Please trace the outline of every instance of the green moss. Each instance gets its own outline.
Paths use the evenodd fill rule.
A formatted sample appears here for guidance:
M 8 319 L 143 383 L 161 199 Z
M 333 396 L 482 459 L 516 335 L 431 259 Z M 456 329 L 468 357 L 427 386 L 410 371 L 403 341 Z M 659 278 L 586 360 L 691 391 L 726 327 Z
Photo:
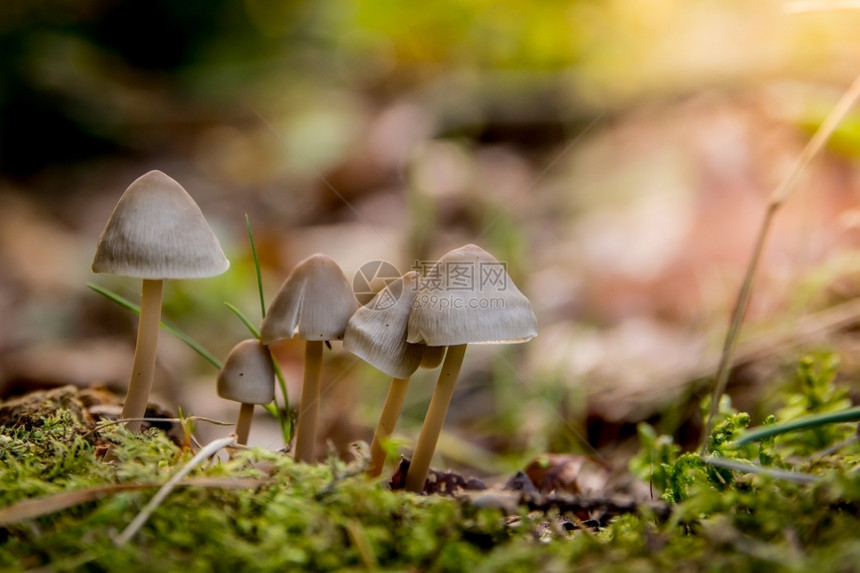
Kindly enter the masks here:
M 670 515 L 661 517 L 646 508 L 618 516 L 593 531 L 566 530 L 554 516 L 523 510 L 516 520 L 498 510 L 478 507 L 465 500 L 390 491 L 385 484 L 364 478 L 360 467 L 333 460 L 325 465 L 297 464 L 284 455 L 260 449 L 245 450 L 210 461 L 191 473 L 192 484 L 175 489 L 128 544 L 117 546 L 113 541 L 153 496 L 156 489 L 193 457 L 155 429 L 134 437 L 116 426 L 95 433 L 65 409 L 26 426 L 0 429 L 0 506 L 8 507 L 26 499 L 43 500 L 52 494 L 120 484 L 150 484 L 154 486 L 107 493 L 36 517 L 6 521 L 0 529 L 0 570 L 23 570 L 50 566 L 50 570 L 115 571 L 327 571 L 331 570 L 454 571 L 720 571 L 736 569 L 747 571 L 838 570 L 855 563 L 860 554 L 854 536 L 860 524 L 860 473 L 853 471 L 860 460 L 860 446 L 856 442 L 823 452 L 813 447 L 831 448 L 845 436 L 843 428 L 778 436 L 763 443 L 735 448 L 736 436 L 749 424 L 749 416 L 735 411 L 727 401 L 709 442 L 712 456 L 750 466 L 753 474 L 716 467 L 695 453 L 681 451 L 671 437 L 658 435 L 649 425 L 639 426 L 642 449 L 630 465 L 635 474 L 653 483 L 654 493 L 673 504 Z M 821 411 L 845 401 L 832 369 L 815 357 L 801 364 L 797 379 L 783 389 L 785 409 L 802 402 Z M 797 483 L 759 471 L 768 467 L 814 477 L 813 483 Z M 111 463 L 100 459 L 107 443 L 111 444 Z M 241 487 L 226 487 L 242 478 Z
M 89 570 L 146 570 L 328 570 L 362 566 L 368 558 L 387 568 L 418 564 L 429 570 L 462 571 L 479 562 L 487 551 L 511 538 L 500 513 L 439 497 L 421 497 L 389 490 L 381 482 L 370 481 L 339 462 L 315 467 L 296 463 L 286 456 L 258 449 L 236 453 L 229 461 L 215 461 L 192 473 L 192 477 L 265 479 L 264 485 L 255 488 L 181 487 L 169 495 L 130 544 L 116 548 L 112 537 L 126 526 L 155 492 L 151 488 L 119 493 L 30 520 L 6 525 L 0 550 L 0 568 L 23 569 L 51 564 L 74 568 L 84 563 Z M 102 438 L 114 443 L 112 463 L 97 459 L 95 446 L 72 431 L 68 413 L 62 413 L 29 430 L 3 428 L 4 446 L 0 455 L 1 505 L 60 492 L 110 484 L 131 483 L 163 484 L 190 456 L 154 429 L 136 438 L 117 428 L 106 430 Z M 358 531 L 364 547 L 355 545 Z

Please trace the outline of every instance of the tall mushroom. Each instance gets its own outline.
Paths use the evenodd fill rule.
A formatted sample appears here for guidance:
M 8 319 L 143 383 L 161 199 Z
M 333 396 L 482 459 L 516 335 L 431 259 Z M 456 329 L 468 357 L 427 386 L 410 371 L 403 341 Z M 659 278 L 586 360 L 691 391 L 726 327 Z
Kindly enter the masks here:
M 236 426 L 236 442 L 243 445 L 247 443 L 255 404 L 268 404 L 274 400 L 274 368 L 271 355 L 267 347 L 255 339 L 248 339 L 240 342 L 230 351 L 217 378 L 217 392 L 220 397 L 241 403 L 239 415 Z
M 359 306 L 350 284 L 339 267 L 329 256 L 316 254 L 299 263 L 284 282 L 273 300 L 261 325 L 261 341 L 267 345 L 278 340 L 292 338 L 296 335 L 306 341 L 303 386 L 296 435 L 295 460 L 310 463 L 314 457 L 319 401 L 323 341 L 342 339 L 348 320 Z
M 93 271 L 143 279 L 138 335 L 128 391 L 121 418 L 132 419 L 126 424 L 129 431 L 138 432 L 141 422 L 134 419 L 144 417 L 155 366 L 158 332 L 161 314 L 163 280 L 210 277 L 221 274 L 228 269 L 229 264 L 217 239 L 205 220 L 197 204 L 179 183 L 160 171 L 150 171 L 134 181 L 120 198 L 100 237 L 92 265 Z
M 516 287 L 506 271 L 505 266 L 484 250 L 474 245 L 470 244 L 448 252 L 436 262 L 423 280 L 415 299 L 409 320 L 407 341 L 435 347 L 448 346 L 436 387 L 417 442 L 406 478 L 406 489 L 415 493 L 423 491 L 430 464 L 453 393 L 468 344 L 488 344 L 524 342 L 537 335 L 537 322 L 529 301 Z
M 410 378 L 421 362 L 424 346 L 406 343 L 408 320 L 421 276 L 413 270 L 383 288 L 367 305 L 359 308 L 348 321 L 344 336 L 344 348 L 393 378 L 371 443 L 371 461 L 367 474 L 374 477 L 381 475 L 385 460 L 385 452 L 381 443 L 390 436 L 399 417 Z

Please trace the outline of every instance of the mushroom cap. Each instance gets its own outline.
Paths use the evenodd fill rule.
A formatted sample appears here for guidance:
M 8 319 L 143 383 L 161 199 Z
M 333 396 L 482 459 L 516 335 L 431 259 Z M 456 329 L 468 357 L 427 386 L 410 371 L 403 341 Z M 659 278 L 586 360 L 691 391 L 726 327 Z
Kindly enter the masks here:
M 505 266 L 486 251 L 471 243 L 443 255 L 430 269 L 422 281 L 414 302 L 408 325 L 407 341 L 411 343 L 423 343 L 429 346 L 444 346 L 479 343 L 504 343 L 525 342 L 537 335 L 537 321 L 528 299 L 519 291 L 507 273 Z
M 248 339 L 240 342 L 230 351 L 217 378 L 217 392 L 220 397 L 238 402 L 250 404 L 266 404 L 274 401 L 274 368 L 271 355 L 267 347 L 255 339 Z
M 162 172 L 155 170 L 142 175 L 130 185 L 119 200 L 100 237 L 92 265 L 92 271 L 146 279 L 179 279 L 208 277 L 221 274 L 228 269 L 229 264 L 218 241 L 196 203 L 180 184 Z
M 305 340 L 342 340 L 348 320 L 359 306 L 350 284 L 337 264 L 328 255 L 314 254 L 298 264 L 284 282 L 273 300 L 261 325 L 261 340 L 266 344 L 296 335 Z
M 368 304 L 359 308 L 348 321 L 343 340 L 344 348 L 391 377 L 402 379 L 409 378 L 419 366 L 423 352 L 423 346 L 406 343 L 407 327 L 413 301 L 417 293 L 420 277 L 416 271 L 410 271 L 400 278 L 392 282 L 376 295 Z

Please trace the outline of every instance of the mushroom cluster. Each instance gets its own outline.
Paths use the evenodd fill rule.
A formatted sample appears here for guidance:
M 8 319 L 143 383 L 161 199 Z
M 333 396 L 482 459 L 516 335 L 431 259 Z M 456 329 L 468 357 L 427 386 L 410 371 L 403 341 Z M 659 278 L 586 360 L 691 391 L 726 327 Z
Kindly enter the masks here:
M 295 440 L 295 460 L 305 463 L 315 460 L 323 346 L 333 340 L 343 340 L 344 348 L 391 377 L 391 384 L 372 440 L 369 476 L 379 476 L 385 463 L 384 442 L 391 436 L 401 410 L 411 376 L 419 367 L 434 368 L 442 363 L 438 379 L 414 452 L 405 482 L 407 490 L 421 493 L 469 344 L 523 343 L 537 335 L 537 322 L 528 299 L 515 287 L 503 264 L 477 245 L 469 244 L 444 254 L 423 276 L 414 270 L 387 284 L 369 303 L 361 307 L 340 267 L 327 255 L 315 254 L 300 262 L 284 281 L 263 319 L 258 339 L 241 340 L 228 355 L 217 378 L 217 395 L 241 403 L 236 429 L 236 442 L 246 444 L 255 404 L 270 404 L 274 399 L 274 362 L 269 346 L 277 341 L 297 337 L 305 341 L 304 374 Z M 180 184 L 160 171 L 151 171 L 133 182 L 120 199 L 100 237 L 92 266 L 93 270 L 143 279 L 139 328 L 132 373 L 122 417 L 130 431 L 138 431 L 145 411 L 155 365 L 163 280 L 213 276 L 225 272 L 230 265 L 198 207 Z
M 415 448 L 406 480 L 406 490 L 422 492 L 468 344 L 522 343 L 537 335 L 537 322 L 528 299 L 517 289 L 502 263 L 480 247 L 470 244 L 449 252 L 433 264 L 424 277 L 414 270 L 389 283 L 366 306 L 359 305 L 346 278 L 335 262 L 325 255 L 315 254 L 298 264 L 281 286 L 262 323 L 259 347 L 295 337 L 305 340 L 305 367 L 295 442 L 295 460 L 309 463 L 315 459 L 316 429 L 319 410 L 323 341 L 343 340 L 344 348 L 392 378 L 371 445 L 370 476 L 380 476 L 385 462 L 384 443 L 392 434 L 401 410 L 411 376 L 419 367 L 434 368 L 442 362 L 439 378 Z M 475 276 L 469 281 L 458 280 L 452 270 L 469 268 Z M 242 403 L 244 412 L 250 401 L 239 397 L 231 398 Z M 267 372 L 264 376 L 271 387 L 272 375 Z

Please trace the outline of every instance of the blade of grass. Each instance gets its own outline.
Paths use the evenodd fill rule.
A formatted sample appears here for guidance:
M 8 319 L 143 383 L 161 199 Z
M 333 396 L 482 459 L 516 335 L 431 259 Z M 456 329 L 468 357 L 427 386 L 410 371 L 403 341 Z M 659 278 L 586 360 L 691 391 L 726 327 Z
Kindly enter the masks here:
M 795 188 L 800 176 L 811 161 L 819 152 L 860 96 L 860 75 L 858 75 L 805 147 L 793 168 L 772 194 L 754 246 L 753 253 L 736 300 L 715 378 L 709 413 L 702 439 L 701 452 L 704 456 L 707 451 L 708 438 L 714 427 L 721 397 L 727 384 L 734 351 L 741 325 L 747 310 L 757 268 L 766 243 L 766 239 L 776 214 Z
M 211 364 L 219 371 L 222 367 L 222 363 L 198 343 L 189 336 L 173 327 L 161 321 L 160 326 L 186 344 Z M 140 307 L 116 293 L 93 283 L 86 283 L 89 288 L 107 298 L 113 302 L 139 315 L 140 313 Z
M 144 524 L 167 496 L 183 479 L 190 472 L 220 450 L 235 444 L 235 435 L 212 441 L 203 448 L 187 463 L 181 468 L 166 482 L 160 488 L 154 496 L 115 540 L 116 545 L 122 545 L 130 540 Z
M 253 336 L 258 340 L 260 339 L 260 334 L 258 330 L 244 314 L 234 305 L 230 303 L 225 301 L 224 304 L 231 312 L 233 312 L 246 327 Z
M 744 473 L 752 473 L 802 484 L 809 484 L 819 482 L 820 478 L 814 475 L 801 472 L 795 472 L 771 468 L 765 468 L 731 459 L 712 457 L 703 458 L 703 462 L 714 466 Z
M 280 423 L 286 444 L 290 443 L 292 435 L 291 420 L 289 414 L 289 399 L 285 380 L 281 369 L 277 361 L 273 356 L 272 360 L 277 378 L 284 402 L 283 408 L 281 408 L 275 403 L 271 405 L 273 407 L 267 409 L 277 417 Z M 253 233 L 248 214 L 246 213 L 245 218 L 251 250 L 255 268 L 262 318 L 266 317 L 266 309 L 260 262 L 257 251 Z M 242 320 L 258 340 L 260 337 L 259 332 L 251 326 L 249 321 L 239 313 L 237 315 Z M 238 309 L 230 309 L 237 313 Z
M 798 430 L 811 428 L 834 423 L 860 421 L 860 407 L 850 408 L 850 409 L 809 416 L 788 422 L 763 427 L 747 431 L 742 433 L 740 439 L 736 440 L 735 445 L 742 446 L 760 440 Z
M 246 212 L 245 217 L 249 240 L 255 267 L 261 310 L 262 319 L 266 317 L 266 309 L 262 282 L 261 269 L 249 217 Z
M 272 356 L 272 360 L 277 380 L 283 396 L 284 402 L 284 408 L 276 407 L 277 413 L 277 417 L 281 426 L 286 445 L 290 444 L 292 437 L 292 428 L 291 419 L 289 413 L 289 399 L 285 379 L 283 373 L 277 360 Z

